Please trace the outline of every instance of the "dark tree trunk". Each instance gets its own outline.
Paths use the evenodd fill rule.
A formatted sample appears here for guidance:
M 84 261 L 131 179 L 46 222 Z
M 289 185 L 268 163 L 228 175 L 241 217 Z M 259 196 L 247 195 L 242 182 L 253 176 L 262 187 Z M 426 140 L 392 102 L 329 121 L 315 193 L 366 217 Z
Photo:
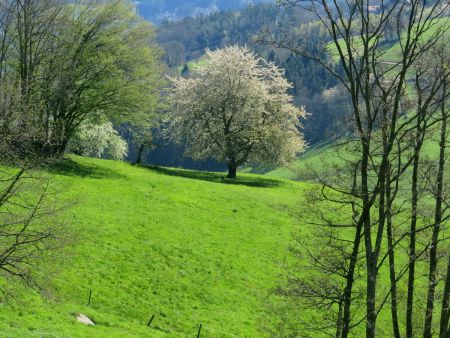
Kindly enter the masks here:
M 423 131 L 420 126 L 421 120 L 421 114 L 418 114 L 417 119 L 415 141 L 416 143 L 414 151 L 413 167 L 411 187 L 411 216 L 409 240 L 409 253 L 408 276 L 407 298 L 406 309 L 406 338 L 413 338 L 414 335 L 413 330 L 413 320 L 414 298 L 415 279 L 416 277 L 415 273 L 416 261 L 416 233 L 418 212 L 419 192 L 419 180 L 418 176 L 419 172 L 420 154 L 423 139 L 422 135 Z
M 140 165 L 142 162 L 142 158 L 144 151 L 145 147 L 143 144 L 139 146 L 137 156 L 135 163 L 136 165 Z
M 443 189 L 443 177 L 445 162 L 446 123 L 446 121 L 443 121 L 441 140 L 440 145 L 440 156 L 437 180 L 437 187 L 435 211 L 435 217 L 430 252 L 429 276 L 428 279 L 428 290 L 426 311 L 423 338 L 432 338 L 432 322 L 435 298 L 435 293 L 437 281 L 436 279 L 437 271 L 437 249 L 441 225 L 442 219 Z
M 445 282 L 444 292 L 443 295 L 440 319 L 440 338 L 446 338 L 450 336 L 449 319 L 450 321 L 450 254 L 448 260 L 447 272 Z M 448 116 L 445 112 L 445 106 L 446 100 L 442 100 L 441 107 L 444 116 L 441 132 L 440 155 L 440 165 L 441 167 L 443 157 L 445 153 L 446 142 L 445 136 L 442 131 L 446 131 L 447 125 Z
M 401 338 L 400 332 L 399 325 L 398 313 L 397 290 L 397 281 L 395 263 L 394 239 L 392 219 L 392 199 L 390 183 L 390 171 L 388 171 L 386 181 L 386 190 L 387 208 L 386 212 L 387 234 L 389 255 L 389 265 L 391 290 L 391 313 L 393 332 L 395 338 Z
M 342 326 L 343 326 L 341 338 L 347 338 L 349 334 L 351 327 L 351 307 L 353 296 L 352 298 L 353 293 L 352 292 L 355 279 L 355 270 L 360 246 L 362 229 L 363 228 L 362 223 L 357 225 L 353 246 L 352 253 L 350 259 L 349 269 L 346 278 L 346 285 L 344 293 L 344 304 Z
M 447 119 L 448 117 L 445 112 L 445 104 L 446 100 L 442 100 L 442 107 L 443 119 L 441 129 L 441 137 L 439 145 L 440 149 L 437 182 L 437 186 L 435 210 L 435 216 L 431 250 L 430 251 L 430 259 L 429 282 L 427 305 L 424 329 L 424 337 L 431 337 L 432 333 L 432 319 L 434 307 L 435 290 L 436 286 L 437 262 L 437 252 L 438 238 L 441 226 L 443 213 L 443 204 L 444 200 L 443 193 L 444 186 L 443 186 L 446 157 L 447 127 Z M 444 292 L 443 303 L 443 307 L 441 315 L 441 331 L 440 335 L 443 336 L 443 331 L 448 330 L 448 289 L 450 281 L 448 280 L 450 276 L 448 274 Z M 447 317 L 443 314 L 447 310 Z M 446 328 L 442 328 L 442 321 L 445 327 Z M 449 274 L 450 270 L 446 273 Z
M 364 237 L 366 257 L 366 267 L 367 271 L 366 284 L 366 338 L 374 338 L 376 333 L 376 294 L 377 272 L 376 260 L 374 258 L 374 252 L 372 244 L 371 213 L 371 204 L 369 201 L 369 168 L 370 146 L 370 138 L 367 136 L 363 136 L 362 139 L 361 178 L 362 210 L 363 233 Z
M 414 161 L 412 189 L 412 210 L 410 228 L 409 256 L 408 281 L 407 297 L 406 320 L 406 336 L 409 338 L 413 338 L 413 311 L 414 295 L 415 273 L 416 251 L 416 234 L 417 212 L 418 195 L 417 190 L 418 159 L 417 155 Z
M 442 302 L 440 321 L 440 333 L 439 337 L 442 338 L 447 338 L 448 336 L 448 331 L 450 315 L 450 254 L 448 257 L 447 276 L 446 274 L 445 284 Z
M 234 179 L 236 178 L 237 174 L 237 166 L 234 161 L 229 161 L 228 164 L 228 173 L 227 178 Z

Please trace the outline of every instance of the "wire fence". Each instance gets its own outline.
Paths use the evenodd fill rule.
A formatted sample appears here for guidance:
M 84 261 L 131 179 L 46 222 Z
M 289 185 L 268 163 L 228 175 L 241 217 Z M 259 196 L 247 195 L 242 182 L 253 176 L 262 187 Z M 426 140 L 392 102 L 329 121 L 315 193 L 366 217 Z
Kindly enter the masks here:
M 144 325 L 154 329 L 162 329 L 157 326 L 151 326 L 158 320 L 162 320 L 168 324 L 173 323 L 177 324 L 185 328 L 189 327 L 192 328 L 192 334 L 188 334 L 188 336 L 204 337 L 206 332 L 222 334 L 222 336 L 233 337 L 242 337 L 229 332 L 223 331 L 204 324 L 200 321 L 196 321 L 193 325 L 192 323 L 188 324 L 185 322 L 172 318 L 163 317 L 154 313 L 161 313 L 155 309 L 150 317 L 149 313 L 145 313 L 141 310 L 135 307 L 116 300 L 104 295 L 100 292 L 92 290 L 92 288 L 81 286 L 56 277 L 47 275 L 41 272 L 38 272 L 42 275 L 53 280 L 79 290 L 83 292 L 86 296 L 87 301 L 85 305 L 89 306 L 94 298 L 96 300 L 101 299 L 106 300 L 110 303 L 116 304 L 119 308 L 131 310 L 132 313 L 139 315 L 141 319 L 137 321 L 140 321 L 144 327 Z M 44 337 L 52 337 L 59 338 L 64 337 L 54 332 L 42 330 L 35 330 L 30 332 L 33 336 Z M 214 335 L 213 337 L 218 337 L 218 335 Z M 147 316 L 149 318 L 144 321 Z M 8 333 L 0 331 L 0 333 Z

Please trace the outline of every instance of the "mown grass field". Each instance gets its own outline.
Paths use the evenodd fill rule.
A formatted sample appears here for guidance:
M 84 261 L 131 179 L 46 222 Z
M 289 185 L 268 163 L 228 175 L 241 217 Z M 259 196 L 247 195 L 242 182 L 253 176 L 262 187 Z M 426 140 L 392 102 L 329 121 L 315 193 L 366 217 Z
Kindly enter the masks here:
M 293 230 L 297 225 L 289 210 L 297 206 L 302 197 L 303 185 L 299 183 L 242 174 L 234 184 L 224 179 L 224 174 L 194 172 L 175 169 L 134 167 L 126 163 L 74 157 L 46 173 L 59 188 L 64 188 L 60 199 L 74 204 L 64 214 L 66 226 L 70 231 L 71 243 L 66 249 L 63 264 L 53 266 L 46 279 L 53 283 L 49 298 L 42 298 L 22 288 L 15 288 L 13 302 L 0 306 L 0 336 L 15 337 L 192 337 L 197 334 L 199 323 L 203 324 L 202 337 L 225 337 L 229 336 L 254 337 L 265 336 L 276 319 L 270 312 L 268 305 L 274 300 L 270 290 L 275 285 L 280 272 L 278 261 L 284 258 Z M 86 327 L 75 320 L 74 313 L 85 314 L 96 322 L 96 327 Z M 146 326 L 151 315 L 156 315 L 151 327 Z M 93 290 L 91 304 L 87 306 L 89 290 Z

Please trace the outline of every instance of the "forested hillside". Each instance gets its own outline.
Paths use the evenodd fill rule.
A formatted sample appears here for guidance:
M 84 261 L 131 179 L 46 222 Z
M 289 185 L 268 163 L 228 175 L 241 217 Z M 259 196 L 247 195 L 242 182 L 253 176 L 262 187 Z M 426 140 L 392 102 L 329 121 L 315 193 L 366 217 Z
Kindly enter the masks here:
M 165 20 L 176 20 L 186 17 L 203 15 L 222 10 L 238 10 L 250 5 L 266 2 L 271 2 L 271 0 L 142 0 L 140 1 L 136 1 L 140 15 L 155 23 L 159 23 Z

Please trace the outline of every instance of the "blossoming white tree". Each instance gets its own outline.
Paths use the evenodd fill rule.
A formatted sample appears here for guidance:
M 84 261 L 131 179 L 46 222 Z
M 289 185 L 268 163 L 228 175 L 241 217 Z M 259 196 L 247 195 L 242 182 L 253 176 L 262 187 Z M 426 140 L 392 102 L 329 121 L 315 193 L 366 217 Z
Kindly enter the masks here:
M 235 178 L 238 167 L 243 165 L 272 166 L 285 164 L 295 158 L 304 147 L 304 143 L 300 128 L 299 118 L 306 114 L 303 108 L 295 107 L 292 102 L 292 96 L 287 93 L 291 85 L 284 77 L 283 70 L 257 56 L 245 47 L 231 46 L 215 51 L 207 50 L 207 62 L 205 66 L 191 74 L 189 78 L 178 77 L 171 79 L 173 86 L 169 93 L 170 109 L 167 120 L 169 135 L 174 141 L 185 144 L 187 156 L 196 159 L 213 158 L 228 164 L 228 178 Z

